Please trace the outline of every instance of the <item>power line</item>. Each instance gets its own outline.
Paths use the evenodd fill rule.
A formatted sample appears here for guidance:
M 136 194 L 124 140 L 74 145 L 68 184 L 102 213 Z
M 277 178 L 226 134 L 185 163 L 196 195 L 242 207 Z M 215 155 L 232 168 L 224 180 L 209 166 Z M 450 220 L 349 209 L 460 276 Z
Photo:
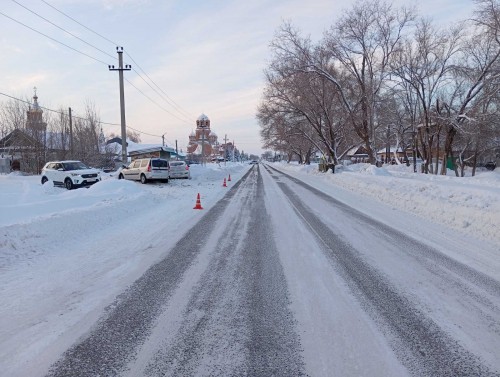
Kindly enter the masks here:
M 153 84 L 156 87 L 165 95 L 167 99 L 159 93 L 133 68 L 134 72 L 164 100 L 184 117 L 188 118 L 190 123 L 192 121 L 191 116 L 185 111 L 172 99 L 168 95 L 165 91 L 154 82 L 151 78 L 140 66 L 133 58 L 132 56 L 125 51 L 125 53 L 132 61 L 143 73 Z M 72 17 L 50 4 L 44 0 L 40 0 L 44 3 L 61 14 L 98 36 L 107 41 L 117 46 L 119 45 L 101 34 L 86 26 Z
M 112 59 L 116 59 L 117 58 L 86 41 L 72 33 L 60 26 L 56 24 L 44 17 L 38 14 L 32 10 L 15 0 L 10 0 L 13 2 L 22 7 L 36 16 L 40 18 L 61 30 L 68 34 L 100 52 L 112 58 Z
M 133 68 L 132 69 L 146 84 L 162 98 L 163 98 L 159 92 L 153 87 Z M 162 107 L 160 107 L 171 115 L 184 122 L 188 123 L 192 122 L 186 119 L 182 119 L 171 113 L 167 110 Z M 181 115 L 185 116 L 184 114 L 180 113 Z M 145 94 L 141 92 L 143 95 Z M 158 103 L 157 105 L 159 106 Z M 156 105 L 156 102 L 155 103 Z
M 186 112 L 172 99 L 168 96 L 169 95 L 162 90 L 151 78 L 139 65 L 127 52 L 125 52 L 126 54 L 134 63 L 144 74 L 165 96 L 167 99 L 166 101 L 177 109 L 177 111 L 188 118 L 192 117 Z M 138 74 L 139 75 L 138 71 L 133 70 Z M 162 95 L 158 93 L 160 96 Z
M 49 39 L 66 47 L 76 52 L 92 59 L 103 64 L 107 65 L 109 64 L 105 62 L 85 53 L 74 48 L 49 36 L 25 24 L 7 15 L 2 12 L 0 12 L 0 14 L 9 19 L 39 34 L 44 36 Z
M 177 119 L 183 122 L 188 123 L 186 120 L 180 118 L 166 109 L 162 106 L 152 99 L 131 82 L 130 80 L 126 79 L 124 80 L 126 81 L 140 93 L 146 98 L 157 106 L 164 111 L 169 114 L 173 116 Z
M 88 54 L 81 51 L 55 39 L 25 24 L 20 21 L 1 12 L 0 13 L 1 15 L 45 37 L 78 53 L 98 62 L 109 66 L 109 64 Z M 188 121 L 180 118 L 166 109 L 148 96 L 128 80 L 126 80 L 129 84 L 142 94 L 146 98 L 161 109 L 182 122 L 189 123 Z M 116 58 L 78 37 L 41 16 L 39 16 L 41 18 L 83 42 L 96 49 L 115 59 Z M 164 99 L 138 72 L 134 70 L 142 80 Z M 38 15 L 31 10 L 14 0 L 12 1 L 38 16 Z M 133 128 L 129 127 L 132 130 L 152 136 L 162 137 L 158 135 L 148 134 Z M 89 30 L 93 31 L 65 14 L 64 15 L 66 16 Z M 150 77 L 139 67 L 144 73 L 159 89 L 163 91 L 160 87 L 159 88 Z M 104 124 L 112 125 L 116 126 L 116 124 L 105 122 L 100 122 Z M 57 10 L 57 9 L 43 0 L 41 0 L 49 6 Z M 57 111 L 50 109 L 46 109 L 50 111 L 58 112 Z M 171 106 L 173 104 L 166 102 Z M 98 33 L 94 32 L 94 33 L 99 35 Z M 179 110 L 177 110 L 184 116 Z M 176 103 L 172 100 L 173 103 Z
M 11 17 L 0 12 L 0 14 L 26 27 L 35 32 L 44 36 L 49 39 L 54 41 L 70 49 L 90 58 L 105 65 L 109 66 L 109 64 L 98 59 L 92 56 L 78 50 L 70 46 L 51 37 Z M 153 100 L 133 84 L 127 79 L 126 81 L 144 96 L 150 101 L 156 105 L 164 111 L 173 116 L 177 119 L 183 122 L 187 122 L 187 121 L 176 116 Z
M 10 98 L 14 100 L 22 102 L 31 105 L 31 102 L 17 98 L 13 96 L 0 92 L 0 95 Z M 161 137 L 161 135 L 157 135 L 144 132 L 134 128 L 127 125 L 127 129 L 128 128 L 135 131 L 145 135 L 156 137 Z M 47 107 L 39 106 L 42 109 L 61 115 L 67 115 L 65 112 L 48 108 Z M 101 121 L 99 121 L 100 124 L 114 126 L 121 126 L 120 124 Z M 73 116 L 73 118 L 82 120 L 86 120 L 88 119 L 80 116 Z
M 58 12 L 76 23 L 105 40 L 111 43 L 115 46 L 116 46 L 120 45 L 118 43 L 114 42 L 100 34 L 89 28 L 72 17 L 63 12 L 47 2 L 48 1 L 42 0 L 41 1 Z

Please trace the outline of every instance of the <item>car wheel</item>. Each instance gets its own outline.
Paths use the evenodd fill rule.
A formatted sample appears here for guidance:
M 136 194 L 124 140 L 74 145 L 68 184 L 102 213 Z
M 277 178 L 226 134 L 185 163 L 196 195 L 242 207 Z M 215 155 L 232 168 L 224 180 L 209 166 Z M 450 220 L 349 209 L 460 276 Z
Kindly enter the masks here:
M 46 183 L 48 180 L 48 178 L 44 176 L 43 178 L 42 176 L 41 183 L 42 185 Z
M 67 178 L 65 181 L 65 186 L 67 190 L 71 190 L 73 188 L 73 184 L 71 180 L 72 179 Z
M 124 178 L 123 174 L 119 174 L 118 179 L 124 179 Z
M 143 173 L 140 178 L 140 180 L 142 184 L 146 184 L 147 183 L 147 179 L 145 175 Z

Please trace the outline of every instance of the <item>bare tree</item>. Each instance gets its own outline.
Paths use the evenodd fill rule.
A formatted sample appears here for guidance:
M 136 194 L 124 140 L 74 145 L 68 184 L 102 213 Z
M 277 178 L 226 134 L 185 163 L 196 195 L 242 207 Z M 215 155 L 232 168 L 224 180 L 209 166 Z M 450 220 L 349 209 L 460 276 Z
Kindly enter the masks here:
M 304 39 L 288 24 L 283 25 L 277 38 L 273 44 L 279 50 L 282 57 L 290 61 L 294 61 L 293 70 L 305 72 L 323 77 L 338 90 L 340 101 L 348 114 L 350 124 L 364 144 L 369 156 L 369 161 L 374 165 L 377 161 L 375 144 L 375 132 L 377 127 L 376 104 L 390 73 L 389 65 L 397 48 L 403 32 L 413 17 L 413 13 L 405 8 L 395 9 L 384 1 L 357 1 L 351 10 L 347 11 L 326 35 L 321 45 L 314 49 L 308 39 Z
M 460 50 L 461 33 L 459 28 L 444 30 L 436 29 L 429 20 L 420 19 L 417 23 L 413 37 L 405 40 L 392 63 L 392 73 L 402 81 L 402 85 L 410 96 L 406 98 L 418 100 L 418 112 L 417 117 L 419 124 L 417 128 L 422 156 L 424 160 L 423 169 L 425 173 L 438 171 L 432 167 L 433 154 L 439 150 L 439 139 L 442 126 L 434 116 L 433 106 L 445 89 L 450 79 L 453 69 L 455 68 L 453 58 Z
M 465 132 L 466 128 L 482 123 L 473 118 L 484 109 L 484 105 L 490 103 L 491 98 L 497 95 L 500 88 L 500 2 L 496 0 L 481 0 L 477 2 L 478 6 L 469 37 L 464 45 L 464 55 L 455 80 L 456 89 L 448 101 L 443 104 L 444 114 L 447 120 L 446 129 L 445 154 L 444 159 L 449 157 L 453 158 L 453 144 L 455 136 L 460 132 Z M 443 162 L 442 174 L 446 174 L 446 168 Z

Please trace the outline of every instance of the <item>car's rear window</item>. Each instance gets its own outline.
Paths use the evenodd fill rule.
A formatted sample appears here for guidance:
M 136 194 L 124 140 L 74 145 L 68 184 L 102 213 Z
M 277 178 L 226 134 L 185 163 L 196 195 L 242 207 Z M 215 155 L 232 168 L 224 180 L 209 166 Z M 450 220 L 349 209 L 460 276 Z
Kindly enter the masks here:
M 155 167 L 168 167 L 168 161 L 164 160 L 152 160 L 152 166 Z
M 180 161 L 176 162 L 171 162 L 170 165 L 173 166 L 179 166 L 184 165 L 184 162 Z

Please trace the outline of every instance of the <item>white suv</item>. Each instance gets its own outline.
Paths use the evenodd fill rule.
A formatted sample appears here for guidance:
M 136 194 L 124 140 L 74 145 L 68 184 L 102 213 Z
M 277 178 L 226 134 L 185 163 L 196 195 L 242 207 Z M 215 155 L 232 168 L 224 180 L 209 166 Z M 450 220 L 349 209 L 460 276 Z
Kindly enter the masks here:
M 96 169 L 90 168 L 80 161 L 70 160 L 72 161 L 54 161 L 46 163 L 41 172 L 41 183 L 44 184 L 50 180 L 54 182 L 54 185 L 58 185 L 63 186 L 70 190 L 77 187 L 88 186 L 101 181 L 100 172 Z

